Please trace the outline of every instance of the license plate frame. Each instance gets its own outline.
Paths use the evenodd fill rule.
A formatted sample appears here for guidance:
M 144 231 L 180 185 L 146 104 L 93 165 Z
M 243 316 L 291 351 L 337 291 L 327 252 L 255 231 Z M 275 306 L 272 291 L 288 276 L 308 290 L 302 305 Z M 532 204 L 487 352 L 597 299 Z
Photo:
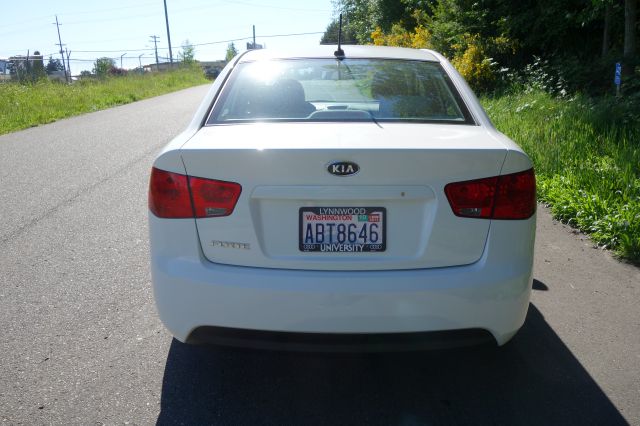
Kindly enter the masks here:
M 359 253 L 377 253 L 386 251 L 387 239 L 386 235 L 388 218 L 386 207 L 324 207 L 310 206 L 299 208 L 299 229 L 298 233 L 299 251 L 304 252 Z M 378 237 L 372 241 L 374 232 Z M 316 227 L 317 223 L 323 226 Z M 345 228 L 338 227 L 342 224 Z M 319 233 L 323 236 L 318 238 Z

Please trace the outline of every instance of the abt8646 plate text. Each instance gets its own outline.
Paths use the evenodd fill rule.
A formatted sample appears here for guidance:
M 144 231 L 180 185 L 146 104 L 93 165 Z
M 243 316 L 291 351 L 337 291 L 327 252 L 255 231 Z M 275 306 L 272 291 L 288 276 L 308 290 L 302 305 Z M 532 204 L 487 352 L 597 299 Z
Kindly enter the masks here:
M 379 252 L 386 250 L 386 209 L 382 207 L 302 207 L 299 211 L 299 250 L 306 252 Z

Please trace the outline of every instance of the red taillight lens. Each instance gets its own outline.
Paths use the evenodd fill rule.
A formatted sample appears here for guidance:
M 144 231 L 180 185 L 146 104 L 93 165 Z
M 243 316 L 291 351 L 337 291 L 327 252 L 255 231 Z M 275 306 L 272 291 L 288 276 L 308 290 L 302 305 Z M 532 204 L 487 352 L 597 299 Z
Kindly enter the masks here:
M 526 219 L 532 216 L 536 210 L 536 188 L 535 175 L 532 168 L 524 172 L 500 176 L 497 189 L 494 209 L 492 217 L 495 219 Z
M 193 177 L 189 177 L 189 183 L 191 188 L 194 206 L 195 217 L 200 218 L 206 217 L 225 216 L 230 215 L 233 211 L 240 195 L 241 191 L 241 186 L 236 183 Z
M 154 215 L 163 218 L 199 218 L 231 215 L 241 193 L 241 185 L 234 183 L 196 177 L 189 177 L 185 175 L 169 172 L 153 168 L 151 175 L 149 193 L 149 208 Z
M 153 214 L 161 218 L 192 218 L 193 214 L 187 180 L 187 176 L 169 172 L 153 168 L 151 175 L 148 202 L 149 208 Z
M 469 181 L 451 183 L 445 186 L 445 193 L 453 211 L 457 216 L 473 218 L 514 219 L 527 219 L 534 214 L 536 207 L 536 197 L 535 176 L 533 168 L 523 172 Z
M 495 189 L 498 178 L 493 177 L 477 180 L 453 183 L 446 185 L 445 192 L 452 208 L 454 213 L 458 216 L 482 218 L 490 218 L 492 212 L 495 195 Z

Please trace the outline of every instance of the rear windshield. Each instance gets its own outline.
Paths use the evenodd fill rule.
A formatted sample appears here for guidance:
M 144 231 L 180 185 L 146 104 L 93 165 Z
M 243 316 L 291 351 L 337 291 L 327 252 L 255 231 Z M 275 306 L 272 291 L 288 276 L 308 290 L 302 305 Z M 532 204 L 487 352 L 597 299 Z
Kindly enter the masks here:
M 434 62 L 382 59 L 292 59 L 242 63 L 237 66 L 223 90 L 208 120 L 208 124 L 226 124 L 238 122 L 271 121 L 392 121 L 431 122 L 461 124 L 473 124 L 469 113 L 448 77 L 439 64 Z

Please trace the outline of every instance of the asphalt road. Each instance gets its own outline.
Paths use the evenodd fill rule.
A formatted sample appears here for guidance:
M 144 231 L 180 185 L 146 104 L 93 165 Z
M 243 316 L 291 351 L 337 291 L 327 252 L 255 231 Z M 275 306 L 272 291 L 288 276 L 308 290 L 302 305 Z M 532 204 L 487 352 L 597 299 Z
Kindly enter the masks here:
M 365 355 L 266 352 L 187 346 L 173 340 L 156 317 L 150 284 L 146 214 L 146 191 L 150 166 L 157 151 L 186 125 L 207 87 L 199 87 L 0 137 L 0 421 L 4 424 L 270 424 L 493 425 L 640 424 L 640 269 L 617 262 L 608 253 L 593 248 L 588 239 L 551 220 L 544 208 L 539 211 L 534 291 L 526 324 L 513 341 L 503 348 L 482 347 L 446 351 Z

